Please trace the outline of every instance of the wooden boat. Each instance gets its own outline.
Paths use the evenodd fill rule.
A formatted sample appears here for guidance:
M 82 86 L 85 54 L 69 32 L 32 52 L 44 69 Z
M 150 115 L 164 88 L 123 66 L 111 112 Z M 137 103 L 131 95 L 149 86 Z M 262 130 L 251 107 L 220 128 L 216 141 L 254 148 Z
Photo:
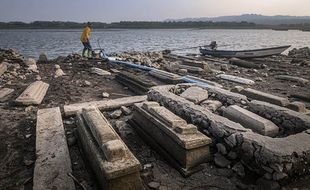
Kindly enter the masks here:
M 211 50 L 210 48 L 206 47 L 200 47 L 200 52 L 203 56 L 207 55 L 215 57 L 223 57 L 230 58 L 234 57 L 239 58 L 253 58 L 264 57 L 281 54 L 283 52 L 291 46 L 279 46 L 281 47 L 266 48 L 262 49 L 248 50 L 237 51 L 221 50 Z

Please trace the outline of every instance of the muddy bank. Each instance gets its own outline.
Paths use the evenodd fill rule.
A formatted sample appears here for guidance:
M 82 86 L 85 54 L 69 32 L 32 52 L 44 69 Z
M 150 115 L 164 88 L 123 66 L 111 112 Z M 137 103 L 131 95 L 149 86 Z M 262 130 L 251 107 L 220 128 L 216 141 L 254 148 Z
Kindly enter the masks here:
M 42 57 L 35 65 L 13 50 L 1 50 L 1 60 L 7 67 L 6 71 L 0 76 L 0 89 L 6 88 L 15 89 L 12 93 L 1 99 L 0 110 L 0 136 L 4 143 L 0 144 L 0 188 L 15 189 L 32 189 L 33 171 L 36 157 L 35 153 L 36 127 L 36 114 L 38 109 L 57 107 L 77 103 L 107 99 L 102 93 L 108 94 L 108 99 L 113 99 L 142 94 L 141 90 L 135 90 L 137 80 L 143 81 L 148 80 L 154 82 L 154 86 L 168 84 L 167 80 L 161 80 L 150 75 L 146 72 L 117 65 L 112 65 L 100 60 L 86 60 L 77 55 L 71 55 L 67 57 L 60 57 L 54 60 L 47 60 Z M 136 52 L 117 55 L 118 59 L 156 68 L 168 71 L 182 76 L 189 75 L 212 81 L 221 84 L 224 88 L 229 90 L 236 86 L 248 87 L 279 96 L 288 97 L 291 102 L 296 100 L 304 103 L 309 110 L 310 103 L 295 96 L 309 97 L 310 93 L 309 83 L 296 80 L 284 80 L 276 77 L 280 75 L 284 75 L 298 77 L 310 81 L 310 72 L 309 57 L 304 56 L 305 49 L 300 52 L 295 50 L 288 56 L 276 56 L 269 58 L 250 60 L 253 64 L 261 65 L 258 69 L 241 67 L 230 64 L 228 59 L 205 58 L 194 55 L 190 55 L 185 58 L 159 53 L 142 53 Z M 213 156 L 218 151 L 215 146 L 211 147 L 212 160 L 202 165 L 206 168 L 187 178 L 183 178 L 164 158 L 142 140 L 130 124 L 126 123 L 121 127 L 119 122 L 124 122 L 131 118 L 131 114 L 114 119 L 110 116 L 113 111 L 104 113 L 123 140 L 141 164 L 142 168 L 140 172 L 144 187 L 148 189 L 154 187 L 162 189 L 258 189 L 260 184 L 256 183 L 259 177 L 245 168 L 245 175 L 241 175 L 229 167 L 222 168 L 214 163 Z M 63 116 L 63 120 L 71 158 L 73 174 L 79 182 L 90 189 L 100 189 L 91 169 L 85 161 L 83 154 L 78 145 L 78 139 L 75 134 L 76 128 L 75 117 L 67 117 Z M 50 85 L 45 97 L 40 105 L 34 106 L 20 106 L 14 101 L 33 81 L 42 80 Z M 256 84 L 246 85 L 232 82 L 218 78 L 218 74 L 234 75 L 252 80 Z M 300 188 L 307 189 L 309 185 L 308 178 L 302 176 L 292 180 L 286 185 L 286 189 Z M 130 84 L 126 81 L 120 82 L 116 77 L 118 72 L 128 72 L 135 76 Z M 186 68 L 179 65 L 189 66 L 190 61 L 203 61 L 208 63 L 208 68 Z M 91 70 L 95 67 L 111 73 L 105 76 L 96 74 Z M 82 189 L 77 183 L 76 189 Z

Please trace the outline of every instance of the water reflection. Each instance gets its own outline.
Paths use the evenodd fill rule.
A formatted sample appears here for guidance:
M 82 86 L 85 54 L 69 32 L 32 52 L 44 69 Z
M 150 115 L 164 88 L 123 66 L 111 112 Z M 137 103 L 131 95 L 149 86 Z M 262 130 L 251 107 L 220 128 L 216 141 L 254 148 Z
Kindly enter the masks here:
M 92 34 L 92 46 L 98 49 L 98 42 L 108 53 L 128 51 L 151 51 L 195 46 L 208 44 L 215 39 L 219 45 L 219 49 L 232 49 L 236 50 L 262 48 L 283 45 L 292 45 L 292 47 L 304 47 L 310 45 L 310 32 L 292 31 L 255 30 L 209 30 L 187 29 L 180 29 L 176 30 L 94 30 Z M 33 57 L 37 57 L 42 52 L 46 52 L 48 56 L 54 58 L 60 55 L 66 55 L 74 52 L 81 53 L 82 46 L 79 40 L 82 30 L 0 30 L 0 48 L 12 48 L 16 49 L 25 55 Z M 197 49 L 189 50 L 176 52 L 178 53 L 198 53 Z

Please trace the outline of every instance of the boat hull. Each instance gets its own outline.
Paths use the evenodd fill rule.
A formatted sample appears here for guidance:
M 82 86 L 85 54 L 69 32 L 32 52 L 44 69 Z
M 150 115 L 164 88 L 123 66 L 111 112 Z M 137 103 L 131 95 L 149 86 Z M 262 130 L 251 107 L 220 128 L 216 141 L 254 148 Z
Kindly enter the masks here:
M 291 46 L 283 46 L 279 47 L 269 48 L 252 50 L 236 51 L 217 50 L 212 50 L 205 48 L 200 48 L 200 51 L 203 56 L 207 55 L 215 57 L 223 57 L 230 58 L 234 57 L 239 58 L 251 58 L 266 57 L 274 55 L 278 55 L 280 54 L 290 47 Z

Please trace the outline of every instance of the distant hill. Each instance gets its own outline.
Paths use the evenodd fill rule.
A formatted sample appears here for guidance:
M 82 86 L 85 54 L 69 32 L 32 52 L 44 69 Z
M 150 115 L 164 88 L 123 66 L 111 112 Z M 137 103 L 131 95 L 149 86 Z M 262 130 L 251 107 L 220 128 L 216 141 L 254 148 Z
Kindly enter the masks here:
M 262 25 L 278 25 L 285 24 L 289 25 L 294 24 L 310 24 L 310 16 L 289 16 L 281 15 L 271 16 L 267 16 L 256 14 L 242 14 L 244 15 L 230 16 L 210 17 L 193 18 L 175 19 L 169 19 L 164 21 L 169 22 L 178 22 L 199 21 L 203 21 L 224 22 L 240 22 L 244 21 Z

